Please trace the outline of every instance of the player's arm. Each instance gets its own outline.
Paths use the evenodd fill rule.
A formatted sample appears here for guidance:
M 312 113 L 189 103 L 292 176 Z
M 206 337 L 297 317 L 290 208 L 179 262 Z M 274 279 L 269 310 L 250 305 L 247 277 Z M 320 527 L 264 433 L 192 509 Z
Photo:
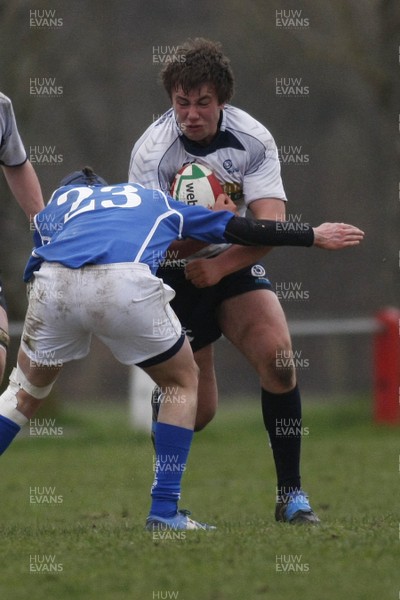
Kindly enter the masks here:
M 358 245 L 364 237 L 364 232 L 352 225 L 341 223 L 324 223 L 315 228 L 305 223 L 294 223 L 272 219 L 251 220 L 234 216 L 227 223 L 224 237 L 229 242 L 236 244 L 254 244 L 260 246 L 259 250 L 268 252 L 269 246 L 303 246 L 308 247 L 313 245 L 319 248 L 330 250 L 337 250 Z M 185 270 L 186 277 L 198 287 L 206 287 L 210 283 L 204 283 L 209 272 L 206 267 L 204 271 L 198 265 L 203 259 L 189 262 Z M 215 259 L 205 259 L 211 265 Z M 211 276 L 214 272 L 211 266 Z
M 272 220 L 250 220 L 242 218 L 233 218 L 227 223 L 224 236 L 227 241 L 237 244 L 284 246 L 299 246 L 309 247 L 313 245 L 320 248 L 330 250 L 337 250 L 357 245 L 362 241 L 364 234 L 361 230 L 352 225 L 343 223 L 324 223 L 314 229 L 310 224 L 303 223 L 279 222 Z
M 208 243 L 197 240 L 191 238 L 187 238 L 186 240 L 172 242 L 168 249 L 167 256 L 170 252 L 172 258 L 185 258 L 194 254 L 209 245 Z M 212 209 L 213 211 L 226 210 L 235 213 L 237 209 L 236 206 L 227 194 L 221 194 L 217 199 Z
M 3 171 L 10 189 L 15 198 L 30 221 L 34 216 L 44 208 L 44 204 L 39 180 L 33 167 L 28 159 L 26 162 L 18 166 L 8 166 L 2 165 Z
M 192 239 L 187 239 L 185 240 L 177 240 L 171 243 L 167 251 L 167 258 L 170 257 L 176 259 L 182 259 L 192 255 L 196 253 L 204 248 L 210 244 Z
M 225 276 L 248 266 L 258 261 L 269 252 L 273 248 L 259 247 L 245 247 L 235 245 L 215 257 L 207 259 L 194 259 L 186 268 L 186 277 L 199 287 L 205 287 L 217 284 Z M 284 221 L 285 217 L 285 202 L 279 199 L 272 198 L 256 200 L 250 204 L 250 209 L 255 218 Z

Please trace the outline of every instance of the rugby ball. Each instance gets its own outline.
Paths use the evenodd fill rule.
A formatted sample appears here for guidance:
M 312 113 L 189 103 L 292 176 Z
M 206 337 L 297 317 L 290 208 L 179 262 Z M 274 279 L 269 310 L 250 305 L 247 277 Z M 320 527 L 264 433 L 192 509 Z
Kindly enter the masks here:
M 224 192 L 222 187 L 218 180 L 211 170 L 203 165 L 196 163 L 189 163 L 179 170 L 174 179 L 171 189 L 171 196 L 176 200 L 182 201 L 189 205 L 195 206 L 200 205 L 209 208 L 213 207 L 218 196 Z

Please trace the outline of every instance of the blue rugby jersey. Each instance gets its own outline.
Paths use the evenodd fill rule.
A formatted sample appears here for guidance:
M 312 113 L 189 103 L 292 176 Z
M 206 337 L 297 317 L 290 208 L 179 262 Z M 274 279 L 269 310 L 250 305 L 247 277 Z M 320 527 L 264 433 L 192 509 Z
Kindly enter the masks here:
M 159 190 L 146 189 L 138 184 L 125 183 L 109 186 L 64 186 L 55 191 L 46 207 L 34 217 L 35 230 L 34 239 L 35 247 L 25 269 L 24 280 L 28 281 L 43 261 L 60 263 L 71 268 L 79 268 L 85 265 L 130 262 L 148 264 L 152 273 L 156 272 L 160 262 L 165 259 L 165 252 L 173 240 L 189 237 L 209 243 L 225 243 L 224 234 L 226 226 L 233 214 L 227 211 L 214 212 L 200 206 L 192 207 L 176 201 Z

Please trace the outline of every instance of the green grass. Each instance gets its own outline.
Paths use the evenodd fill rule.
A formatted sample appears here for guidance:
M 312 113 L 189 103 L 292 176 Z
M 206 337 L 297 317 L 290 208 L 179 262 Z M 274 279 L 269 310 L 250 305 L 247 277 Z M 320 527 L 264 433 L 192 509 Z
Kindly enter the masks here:
M 181 507 L 190 507 L 195 518 L 218 525 L 217 533 L 188 532 L 179 539 L 156 539 L 142 529 L 149 505 L 149 491 L 152 480 L 152 448 L 146 435 L 133 434 L 127 427 L 124 410 L 115 406 L 93 410 L 72 410 L 57 416 L 56 425 L 63 427 L 63 436 L 35 438 L 25 434 L 1 459 L 0 594 L 1 600 L 69 600 L 137 600 L 175 598 L 182 600 L 256 600 L 266 598 L 276 600 L 382 600 L 399 598 L 400 582 L 398 574 L 399 523 L 397 485 L 398 429 L 372 425 L 367 400 L 321 405 L 306 404 L 303 424 L 310 432 L 303 439 L 303 484 L 324 524 L 317 528 L 294 527 L 273 522 L 275 480 L 272 459 L 266 444 L 259 408 L 249 403 L 221 409 L 213 424 L 196 436 L 183 484 Z M 60 502 L 46 505 L 29 503 L 31 487 L 52 487 Z M 58 566 L 59 572 L 30 572 L 32 556 Z M 289 571 L 278 570 L 283 563 Z

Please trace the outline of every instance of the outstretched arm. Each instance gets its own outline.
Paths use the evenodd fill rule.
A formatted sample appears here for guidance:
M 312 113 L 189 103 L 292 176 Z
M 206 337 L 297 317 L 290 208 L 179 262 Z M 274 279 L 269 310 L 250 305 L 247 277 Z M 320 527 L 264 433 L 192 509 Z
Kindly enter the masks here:
M 329 250 L 337 250 L 358 245 L 364 237 L 364 232 L 354 226 L 342 223 L 325 223 L 315 228 L 307 224 L 282 221 L 266 220 L 249 220 L 244 218 L 234 217 L 227 224 L 225 235 L 227 241 L 237 244 L 246 244 L 258 246 L 258 250 L 262 251 L 264 246 L 264 254 L 270 250 L 269 246 L 314 246 Z M 211 259 L 199 259 L 189 262 L 185 269 L 186 278 L 198 287 L 205 287 L 216 284 L 225 274 L 218 269 L 218 261 L 224 261 L 224 257 L 230 250 Z
M 315 228 L 307 224 L 267 220 L 250 220 L 238 217 L 234 217 L 228 222 L 225 233 L 225 237 L 228 242 L 247 245 L 296 246 L 315 246 L 330 250 L 336 250 L 351 246 L 358 245 L 363 238 L 364 234 L 361 230 L 354 226 L 342 223 L 325 223 Z

